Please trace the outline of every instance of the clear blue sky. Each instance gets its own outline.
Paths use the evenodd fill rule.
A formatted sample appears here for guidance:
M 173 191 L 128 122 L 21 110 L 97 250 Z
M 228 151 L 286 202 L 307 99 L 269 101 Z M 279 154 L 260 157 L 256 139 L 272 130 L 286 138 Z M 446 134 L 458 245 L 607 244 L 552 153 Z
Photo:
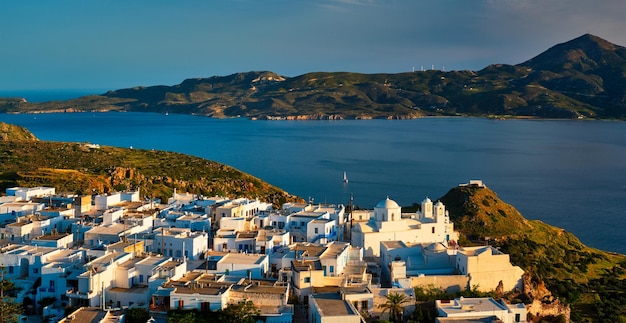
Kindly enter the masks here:
M 205 77 L 257 70 L 270 70 L 286 76 L 295 76 L 314 71 L 344 71 L 368 73 L 384 72 L 393 73 L 430 68 L 453 70 L 479 70 L 492 63 L 518 64 L 557 44 L 589 32 L 622 46 L 626 45 L 626 3 L 622 0 L 310 0 L 185 0 L 175 1 L 153 0 L 27 0 L 1 0 L 0 8 L 0 91 L 43 89 L 116 89 L 142 85 L 175 85 L 187 78 Z

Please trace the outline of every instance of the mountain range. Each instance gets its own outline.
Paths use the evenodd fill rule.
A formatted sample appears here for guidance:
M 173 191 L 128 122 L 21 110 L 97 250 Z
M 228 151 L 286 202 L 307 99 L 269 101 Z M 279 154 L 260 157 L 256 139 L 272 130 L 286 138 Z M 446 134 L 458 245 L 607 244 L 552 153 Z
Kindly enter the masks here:
M 517 65 L 493 64 L 479 71 L 451 71 L 431 70 L 392 74 L 365 74 L 345 72 L 313 72 L 294 77 L 286 77 L 270 71 L 259 71 L 212 77 L 187 79 L 175 86 L 143 86 L 117 90 L 70 100 L 32 103 L 19 99 L 0 99 L 0 112 L 16 113 L 25 112 L 124 111 L 192 114 L 216 117 L 242 117 L 265 119 L 362 119 L 378 118 L 401 119 L 428 116 L 476 116 L 506 118 L 510 117 L 576 119 L 626 119 L 626 48 L 590 34 L 586 34 L 567 42 L 556 45 L 526 62 Z

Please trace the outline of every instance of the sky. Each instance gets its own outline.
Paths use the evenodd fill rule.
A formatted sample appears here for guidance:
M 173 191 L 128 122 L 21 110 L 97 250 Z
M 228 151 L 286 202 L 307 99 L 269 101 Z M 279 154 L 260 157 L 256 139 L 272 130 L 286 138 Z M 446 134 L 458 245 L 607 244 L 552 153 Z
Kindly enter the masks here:
M 367 73 L 397 73 L 430 68 L 448 70 L 479 70 L 493 63 L 519 64 L 560 43 L 590 33 L 622 46 L 626 46 L 626 6 L 622 0 L 294 0 L 177 0 L 112 0 L 100 1 L 78 0 L 1 0 L 0 5 L 0 91 L 85 89 L 112 90 L 136 86 L 175 85 L 188 78 L 222 76 L 240 72 L 269 70 L 288 77 L 319 71 L 331 72 L 340 71 Z

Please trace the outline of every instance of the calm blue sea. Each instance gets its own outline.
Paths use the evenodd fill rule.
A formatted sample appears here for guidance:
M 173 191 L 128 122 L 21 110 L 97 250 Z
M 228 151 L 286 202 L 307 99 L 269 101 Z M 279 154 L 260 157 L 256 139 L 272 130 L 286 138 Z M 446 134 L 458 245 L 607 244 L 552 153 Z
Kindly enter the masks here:
M 370 208 L 387 196 L 405 206 L 426 198 L 437 199 L 455 186 L 473 179 L 481 179 L 505 201 L 515 206 L 527 218 L 538 219 L 574 233 L 585 243 L 604 250 L 626 253 L 626 247 L 622 243 L 626 222 L 626 122 L 495 120 L 472 118 L 432 118 L 408 120 L 282 121 L 253 121 L 245 119 L 213 119 L 205 117 L 172 114 L 126 113 L 114 112 L 22 115 L 0 115 L 0 121 L 26 126 L 41 140 L 87 142 L 105 145 L 174 151 L 206 158 L 233 166 L 300 196 L 322 202 L 347 204 L 351 192 L 357 205 Z M 341 181 L 344 170 L 350 180 L 346 185 Z

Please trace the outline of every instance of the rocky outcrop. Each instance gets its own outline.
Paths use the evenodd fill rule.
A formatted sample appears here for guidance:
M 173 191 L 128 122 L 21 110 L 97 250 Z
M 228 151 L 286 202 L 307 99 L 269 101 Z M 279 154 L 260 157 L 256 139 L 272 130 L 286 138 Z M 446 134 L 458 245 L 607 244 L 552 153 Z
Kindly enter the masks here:
M 523 276 L 523 286 L 525 295 L 533 301 L 530 304 L 526 306 L 527 312 L 532 319 L 533 322 L 540 322 L 542 318 L 549 317 L 557 317 L 562 316 L 567 318 L 568 323 L 570 319 L 571 309 L 569 305 L 562 303 L 559 299 L 555 298 L 542 281 L 533 281 L 528 273 Z

